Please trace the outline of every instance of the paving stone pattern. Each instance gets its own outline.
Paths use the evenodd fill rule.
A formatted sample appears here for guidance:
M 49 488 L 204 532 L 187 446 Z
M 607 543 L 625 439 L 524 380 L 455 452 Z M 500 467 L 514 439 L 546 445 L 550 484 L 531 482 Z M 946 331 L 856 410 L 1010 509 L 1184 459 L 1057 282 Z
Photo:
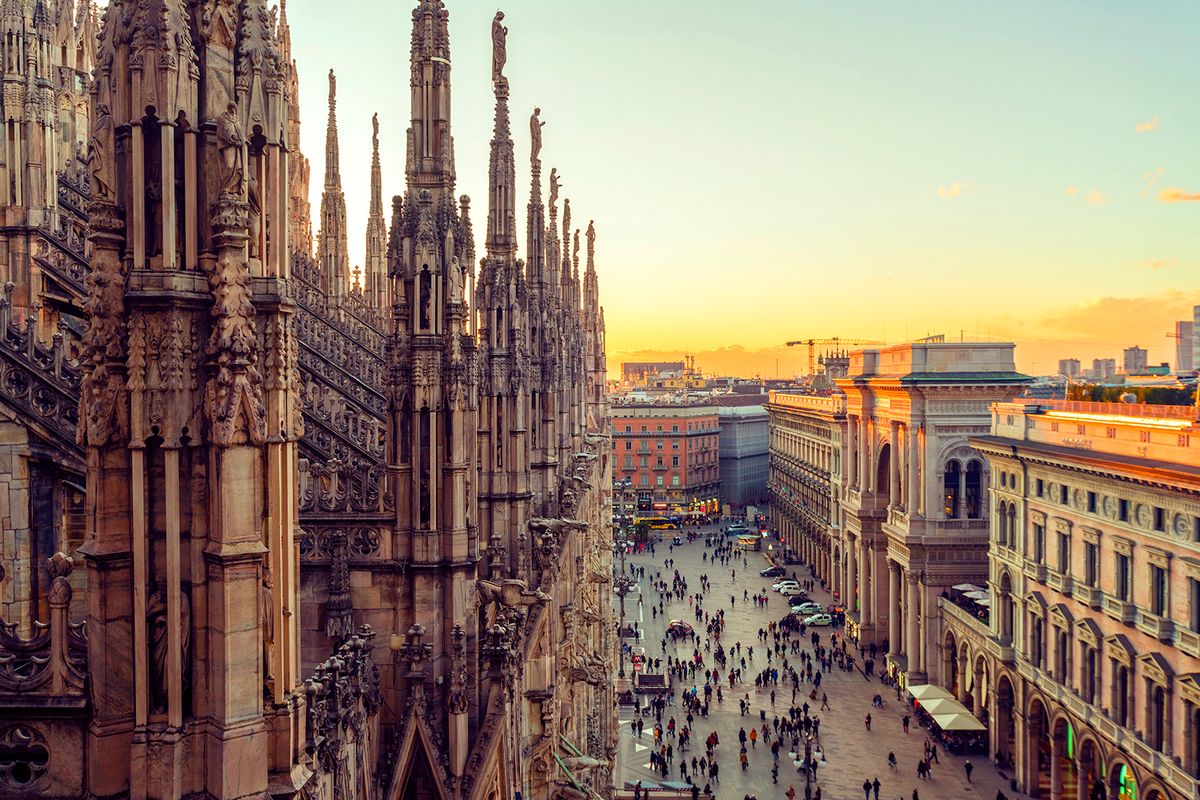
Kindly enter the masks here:
M 767 666 L 766 645 L 758 640 L 756 632 L 788 611 L 786 601 L 768 588 L 775 579 L 760 578 L 757 572 L 768 564 L 763 553 L 749 552 L 726 567 L 705 562 L 701 554 L 713 552 L 702 539 L 672 548 L 665 541 L 656 547 L 656 553 L 626 556 L 627 564 L 645 567 L 648 575 L 626 599 L 626 617 L 643 631 L 643 644 L 649 657 L 690 657 L 692 643 L 661 645 L 667 621 L 676 617 L 695 623 L 694 612 L 686 599 L 666 603 L 664 613 L 652 618 L 650 605 L 660 599 L 650 582 L 658 570 L 669 585 L 676 568 L 687 582 L 689 595 L 700 590 L 700 575 L 706 572 L 712 585 L 702 605 L 710 614 L 724 607 L 727 625 L 721 640 L 727 649 L 740 640 L 743 653 L 753 644 L 755 656 L 747 659 L 746 678 L 731 693 L 726 679 L 722 705 L 713 696 L 708 719 L 697 716 L 688 756 L 704 754 L 704 738 L 715 729 L 721 742 L 717 749 L 720 782 L 712 786 L 717 800 L 784 798 L 789 786 L 795 787 L 797 800 L 804 798 L 804 778 L 782 753 L 778 785 L 771 784 L 771 750 L 762 744 L 749 750 L 749 769 L 743 773 L 738 766 L 738 730 L 753 723 L 761 725 L 759 709 L 767 710 L 767 719 L 786 714 L 792 690 L 780 680 L 775 707 L 771 708 L 769 689 L 755 690 L 753 676 Z M 963 767 L 967 759 L 939 751 L 940 763 L 934 763 L 932 780 L 918 780 L 916 770 L 928 732 L 913 721 L 909 734 L 903 733 L 901 721 L 908 704 L 896 700 L 895 690 L 863 675 L 858 666 L 850 673 L 834 665 L 833 671 L 822 676 L 822 690 L 828 693 L 831 711 L 821 712 L 820 742 L 826 761 L 817 768 L 822 800 L 855 800 L 863 797 L 863 780 L 880 780 L 879 800 L 912 800 L 915 788 L 921 800 L 997 800 L 999 791 L 1012 800 L 1024 800 L 1025 794 L 1011 791 L 1007 781 L 982 754 L 971 757 L 974 770 L 969 784 Z M 659 780 L 648 766 L 654 718 L 649 715 L 640 741 L 630 730 L 634 710 L 623 707 L 616 783 Z M 766 591 L 770 599 L 764 609 L 743 600 L 743 592 Z M 678 725 L 685 724 L 686 712 L 676 703 L 665 710 L 663 722 L 674 716 Z M 753 710 L 744 718 L 739 712 L 737 698 L 749 692 Z M 828 604 L 832 598 L 818 586 L 812 594 L 815 601 Z M 679 781 L 679 756 L 676 752 L 669 780 Z M 811 577 L 806 566 L 788 566 L 801 579 Z M 884 708 L 873 708 L 870 701 L 877 692 L 884 696 Z M 887 752 L 895 752 L 899 766 L 893 771 L 887 764 Z M 811 686 L 803 683 L 796 704 L 803 703 Z M 673 685 L 677 694 L 693 685 L 676 680 Z M 704 642 L 704 623 L 697 623 L 701 650 Z M 865 730 L 864 717 L 872 714 L 871 731 Z M 706 655 L 706 669 L 714 666 L 710 653 Z M 831 629 L 823 629 L 822 640 L 827 643 Z M 789 664 L 799 666 L 798 656 L 789 656 Z M 729 608 L 730 594 L 736 594 L 736 606 Z M 665 568 L 665 560 L 674 558 L 674 568 Z M 703 692 L 703 675 L 700 671 L 698 685 Z M 805 648 L 811 650 L 808 635 L 804 637 Z M 777 656 L 771 666 L 781 666 Z M 700 529 L 705 534 L 717 527 Z

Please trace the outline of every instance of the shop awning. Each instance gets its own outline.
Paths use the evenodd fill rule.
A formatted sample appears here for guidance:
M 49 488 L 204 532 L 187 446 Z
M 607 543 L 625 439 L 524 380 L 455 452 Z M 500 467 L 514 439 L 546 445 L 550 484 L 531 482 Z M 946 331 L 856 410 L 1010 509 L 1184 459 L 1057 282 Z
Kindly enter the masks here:
M 919 700 L 919 705 L 924 711 L 932 716 L 936 717 L 940 714 L 957 713 L 964 710 L 963 706 L 955 700 L 948 698 L 933 697 Z
M 961 583 L 963 584 L 954 585 L 952 588 L 957 591 L 962 592 L 986 591 L 985 587 L 978 586 L 970 583 Z
M 923 703 L 935 699 L 945 699 L 954 700 L 952 694 L 947 690 L 932 684 L 908 686 L 908 693 L 914 698 Z
M 972 715 L 965 711 L 933 715 L 933 720 L 942 731 L 955 732 L 984 731 L 986 727 Z

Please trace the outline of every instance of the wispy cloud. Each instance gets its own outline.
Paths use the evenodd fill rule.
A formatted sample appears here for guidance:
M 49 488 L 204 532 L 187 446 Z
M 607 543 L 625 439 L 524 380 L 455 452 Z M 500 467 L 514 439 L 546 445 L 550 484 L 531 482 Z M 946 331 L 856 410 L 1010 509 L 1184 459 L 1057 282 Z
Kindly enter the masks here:
M 1191 193 L 1177 187 L 1163 188 L 1158 195 L 1159 201 L 1166 203 L 1195 202 L 1200 202 L 1200 193 Z
M 1093 190 L 1085 196 L 1086 201 L 1091 205 L 1103 205 L 1107 203 L 1108 198 L 1097 190 Z
M 1142 133 L 1151 132 L 1157 129 L 1159 125 L 1159 118 L 1156 114 L 1151 120 L 1136 123 L 1135 128 L 1135 132 Z
M 960 197 L 968 188 L 970 184 L 956 181 L 948 185 L 938 187 L 937 192 L 938 196 L 943 199 L 951 199 Z
M 1075 186 L 1067 186 L 1065 190 L 1066 195 L 1070 197 L 1076 196 L 1080 190 Z

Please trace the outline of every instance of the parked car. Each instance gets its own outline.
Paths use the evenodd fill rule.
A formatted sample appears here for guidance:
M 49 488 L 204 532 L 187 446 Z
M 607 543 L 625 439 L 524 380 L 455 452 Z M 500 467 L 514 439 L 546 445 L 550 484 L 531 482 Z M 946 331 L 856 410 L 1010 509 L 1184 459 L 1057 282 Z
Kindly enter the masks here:
M 783 579 L 772 585 L 772 589 L 776 591 L 780 591 L 784 588 L 793 587 L 798 587 L 799 585 L 798 581 L 794 579 Z
M 772 566 L 760 570 L 760 576 L 765 577 L 779 577 L 786 574 L 786 569 L 782 566 Z
M 830 626 L 832 623 L 832 616 L 825 613 L 817 613 L 803 620 L 805 625 L 811 627 L 815 627 Z
M 804 590 L 800 589 L 798 585 L 794 585 L 792 586 L 787 586 L 779 590 L 781 595 L 791 598 L 796 597 L 807 598 L 808 596 Z
M 824 613 L 822 606 L 818 603 L 810 601 L 806 601 L 798 604 L 793 604 L 791 608 L 794 613 L 802 614 L 807 617 L 815 614 Z

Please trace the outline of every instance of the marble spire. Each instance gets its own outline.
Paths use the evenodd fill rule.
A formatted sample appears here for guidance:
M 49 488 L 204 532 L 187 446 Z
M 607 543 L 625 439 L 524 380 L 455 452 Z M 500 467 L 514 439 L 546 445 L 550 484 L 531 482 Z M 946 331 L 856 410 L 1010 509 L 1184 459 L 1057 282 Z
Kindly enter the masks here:
M 350 276 L 347 249 L 347 219 L 344 193 L 341 186 L 338 136 L 336 116 L 336 77 L 330 68 L 326 149 L 325 178 L 321 204 L 321 223 L 318 258 L 321 268 L 322 288 L 337 298 L 348 293 Z
M 387 292 L 386 259 L 387 232 L 383 208 L 381 170 L 379 147 L 379 132 L 378 113 L 372 116 L 372 156 L 370 184 L 370 205 L 366 231 L 365 298 L 371 307 L 382 310 L 388 306 Z

